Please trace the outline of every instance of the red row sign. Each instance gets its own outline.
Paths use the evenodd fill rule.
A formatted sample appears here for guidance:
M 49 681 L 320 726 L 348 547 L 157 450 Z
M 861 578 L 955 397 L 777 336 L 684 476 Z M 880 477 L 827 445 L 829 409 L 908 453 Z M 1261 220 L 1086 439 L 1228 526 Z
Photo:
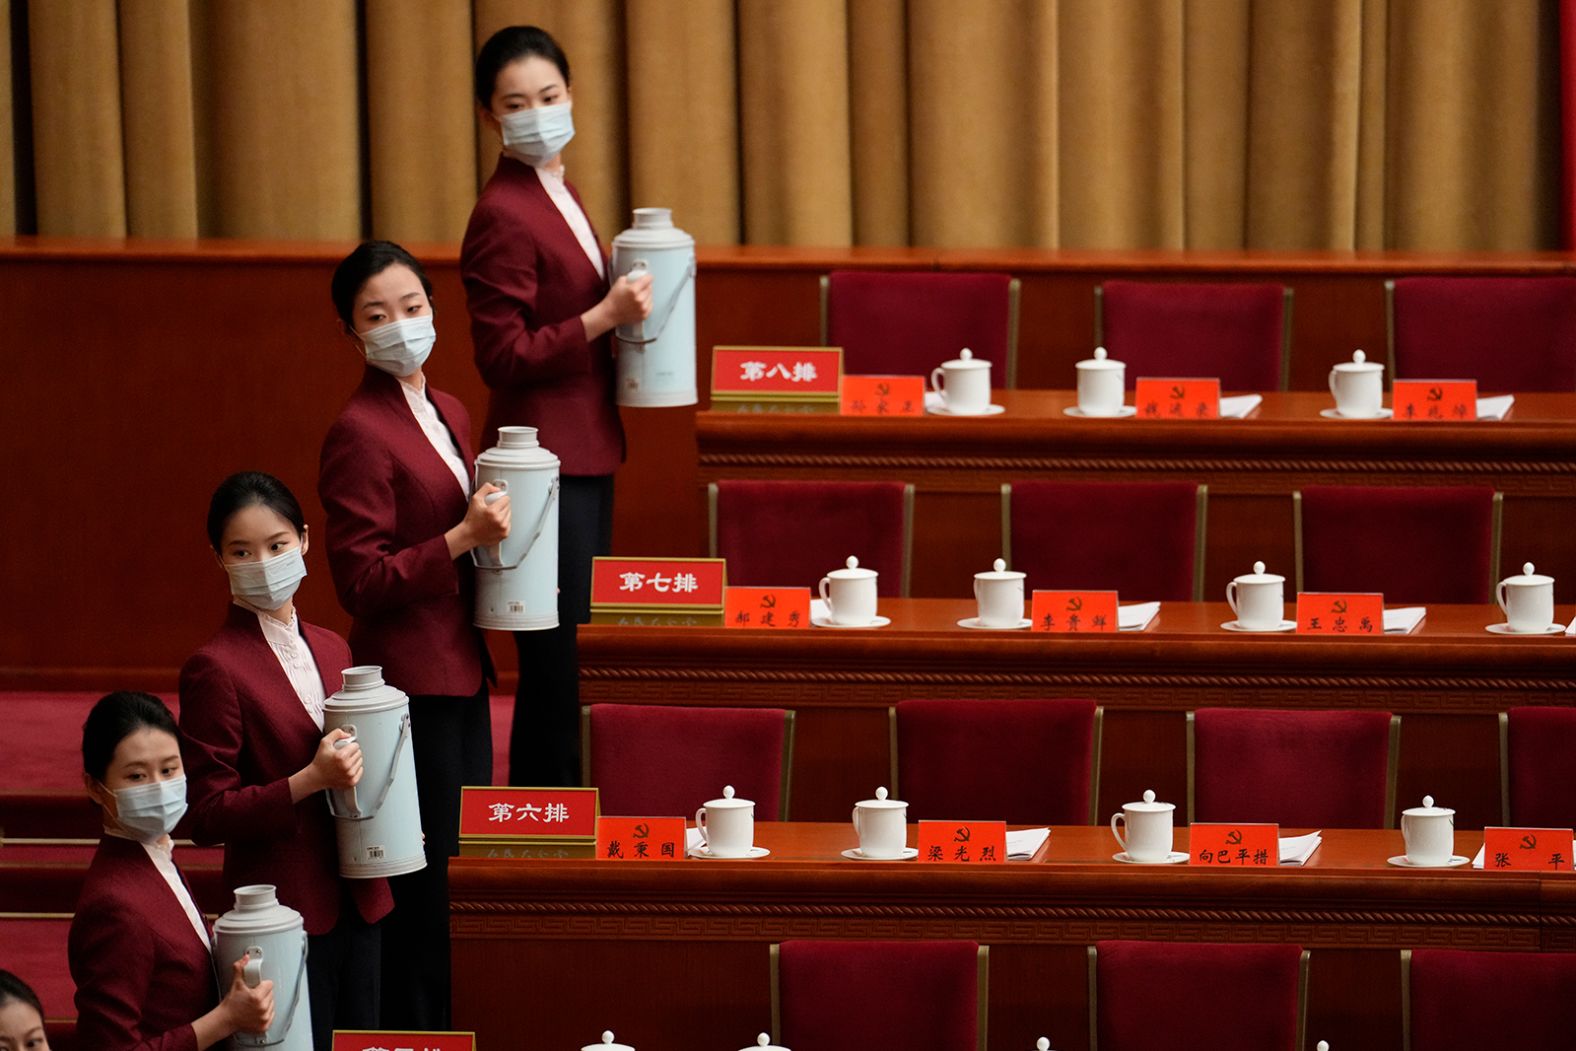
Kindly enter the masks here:
M 475 1033 L 447 1032 L 365 1031 L 335 1030 L 332 1039 L 332 1051 L 476 1051 Z
M 707 608 L 715 610 L 723 606 L 726 573 L 724 559 L 625 558 L 598 557 L 593 560 L 591 599 L 593 606 L 614 608 L 639 607 Z
M 462 837 L 494 839 L 592 838 L 596 833 L 599 810 L 598 790 L 594 788 L 542 788 L 485 786 L 461 788 L 460 833 Z
M 610 861 L 676 861 L 684 859 L 686 851 L 686 823 L 684 817 L 602 817 L 597 822 L 595 859 Z
M 1393 419 L 1401 421 L 1444 422 L 1465 422 L 1476 420 L 1477 385 L 1475 380 L 1398 380 L 1393 381 L 1392 397 Z
M 1189 864 L 1197 866 L 1243 868 L 1277 866 L 1279 862 L 1279 827 L 1275 824 L 1228 824 L 1194 823 L 1189 828 Z
M 1007 858 L 1005 821 L 956 822 L 935 820 L 921 820 L 919 824 L 918 861 L 928 863 L 984 864 L 1006 863 Z
M 1135 383 L 1135 401 L 1138 417 L 1146 419 L 1197 420 L 1219 418 L 1220 382 L 1219 378 L 1158 378 L 1138 377 Z
M 810 347 L 718 346 L 713 350 L 712 395 L 727 400 L 746 398 L 788 399 L 808 397 L 836 400 L 840 387 L 842 360 L 842 348 Z
M 1490 871 L 1546 871 L 1573 872 L 1573 829 L 1521 828 L 1484 828 L 1484 869 Z
M 729 628 L 767 630 L 796 630 L 810 627 L 810 590 L 806 587 L 762 588 L 729 587 L 725 589 L 724 624 Z
M 1297 597 L 1297 634 L 1344 635 L 1358 637 L 1381 637 L 1383 633 L 1383 595 L 1379 593 L 1348 593 L 1300 592 Z
M 924 412 L 925 379 L 921 376 L 860 375 L 843 377 L 841 387 L 840 414 L 847 416 L 922 416 Z
M 1077 591 L 1033 590 L 1031 605 L 1031 631 L 1054 633 L 1102 633 L 1118 631 L 1118 593 L 1114 591 Z

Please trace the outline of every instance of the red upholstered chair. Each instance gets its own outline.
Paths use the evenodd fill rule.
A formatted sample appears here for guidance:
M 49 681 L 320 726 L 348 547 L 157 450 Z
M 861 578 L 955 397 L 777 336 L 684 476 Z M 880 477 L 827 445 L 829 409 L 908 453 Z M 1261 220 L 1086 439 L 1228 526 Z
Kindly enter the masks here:
M 1499 576 L 1501 495 L 1488 487 L 1361 487 L 1309 485 L 1294 494 L 1294 530 L 1298 591 L 1382 592 L 1387 603 L 1484 603 L 1492 601 L 1492 589 Z
M 861 566 L 879 571 L 878 594 L 882 597 L 907 597 L 909 590 L 914 487 L 900 482 L 720 481 L 708 486 L 711 556 L 726 558 L 729 584 L 751 586 L 809 586 L 813 591 L 826 572 L 843 567 L 849 555 L 857 556 Z
M 1419 949 L 1402 951 L 1405 1046 L 1411 1051 L 1466 1051 L 1510 1045 L 1527 1048 L 1568 1048 L 1572 1046 L 1572 1004 L 1576 999 L 1576 955 L 1561 953 L 1503 952 Z
M 734 786 L 737 796 L 754 800 L 757 821 L 788 820 L 795 712 L 781 709 L 730 708 L 598 704 L 582 707 L 584 783 L 600 788 L 601 812 L 612 816 L 648 815 L 690 816 L 709 799 L 720 797 L 726 784 Z
M 1092 700 L 998 700 L 906 700 L 892 708 L 892 787 L 894 795 L 909 802 L 909 820 L 934 819 L 1004 820 L 1016 824 L 1083 824 L 1096 822 L 1102 712 Z
M 1108 281 L 1096 290 L 1096 343 L 1105 346 L 1111 358 L 1125 362 L 1127 389 L 1133 389 L 1137 377 L 1220 377 L 1223 390 L 1267 391 L 1285 389 L 1288 369 L 1292 292 L 1279 284 Z
M 874 1048 L 922 1048 L 926 1051 L 985 1051 L 988 949 L 970 941 L 789 941 L 771 947 L 773 1043 L 816 1051 L 867 1051 Z
M 1102 941 L 1089 949 L 1093 995 L 1091 1027 L 1100 1051 L 1302 1051 L 1308 954 L 1298 946 L 1126 941 Z
M 1517 707 L 1500 716 L 1501 738 L 1501 769 L 1504 825 L 1515 827 L 1576 828 L 1576 785 L 1569 776 L 1571 760 L 1576 754 L 1576 707 Z
M 1295 711 L 1207 707 L 1187 715 L 1189 820 L 1208 822 L 1271 822 L 1293 828 L 1393 828 L 1400 718 L 1381 711 Z
M 976 358 L 991 361 L 993 387 L 1015 386 L 1019 282 L 1003 274 L 859 271 L 835 271 L 822 279 L 822 343 L 843 348 L 845 374 L 928 374 L 944 361 L 956 358 L 963 347 L 970 348 Z
M 1386 281 L 1386 294 L 1391 376 L 1406 379 L 1476 378 L 1481 391 L 1576 391 L 1576 277 L 1421 277 Z
M 1202 597 L 1207 487 L 1188 483 L 1160 482 L 1108 483 L 1018 482 L 1002 485 L 1003 551 L 1012 569 L 1027 573 L 1027 589 L 1117 589 L 1122 600 L 1200 601 Z

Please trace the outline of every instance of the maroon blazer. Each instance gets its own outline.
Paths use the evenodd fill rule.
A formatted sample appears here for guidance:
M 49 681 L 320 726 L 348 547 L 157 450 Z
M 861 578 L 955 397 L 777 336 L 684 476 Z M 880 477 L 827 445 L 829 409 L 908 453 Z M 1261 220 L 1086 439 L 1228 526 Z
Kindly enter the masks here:
M 470 697 L 493 672 L 479 631 L 473 625 L 475 572 L 470 554 L 451 560 L 443 534 L 463 520 L 469 499 L 421 429 L 396 378 L 369 366 L 361 383 L 327 433 L 321 453 L 319 493 L 327 514 L 326 533 L 328 559 L 341 604 L 353 617 L 350 644 L 358 663 L 382 665 L 385 680 L 410 694 Z M 472 463 L 469 416 L 459 401 L 427 384 L 427 394 L 454 440 L 469 473 Z
M 340 879 L 336 830 L 323 792 L 292 804 L 288 777 L 311 762 L 323 734 L 305 710 L 264 635 L 255 613 L 232 603 L 224 626 L 183 665 L 179 680 L 180 716 L 193 839 L 202 845 L 225 845 L 223 869 L 226 885 L 275 884 L 280 902 L 302 913 L 308 934 L 324 934 L 335 928 L 346 889 L 366 922 L 376 922 L 393 908 L 386 879 Z M 342 670 L 353 665 L 350 650 L 337 634 L 301 621 L 297 621 L 314 658 L 327 698 L 342 687 Z
M 461 249 L 461 271 L 467 294 L 476 366 L 491 391 L 486 432 L 490 441 L 500 425 L 524 425 L 539 428 L 541 443 L 560 458 L 564 475 L 595 476 L 611 474 L 624 459 L 624 435 L 614 398 L 615 378 L 611 332 L 589 342 L 580 315 L 600 302 L 610 287 L 607 279 L 599 275 L 532 167 L 503 155 L 473 209 Z
M 219 992 L 210 947 L 199 941 L 180 903 L 139 842 L 106 835 L 100 841 L 86 876 L 68 937 L 68 965 L 76 987 L 76 1046 L 102 1051 L 196 1051 L 197 1042 L 192 1023 L 219 1004 Z

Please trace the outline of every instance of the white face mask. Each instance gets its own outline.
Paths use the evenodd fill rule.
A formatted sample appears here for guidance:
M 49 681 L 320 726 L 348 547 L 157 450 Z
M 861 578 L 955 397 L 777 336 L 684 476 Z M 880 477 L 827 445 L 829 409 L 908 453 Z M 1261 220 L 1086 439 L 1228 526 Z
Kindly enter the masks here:
M 267 611 L 277 610 L 291 599 L 306 574 L 302 548 L 298 546 L 287 550 L 276 556 L 262 561 L 224 564 L 229 577 L 232 595 L 255 608 Z
M 574 136 L 574 126 L 569 101 L 559 104 L 515 111 L 499 116 L 504 151 L 514 158 L 534 167 L 545 163 L 558 155 Z
M 423 314 L 384 324 L 361 335 L 366 359 L 369 364 L 396 377 L 406 377 L 420 369 L 429 356 L 435 341 L 435 331 L 431 314 Z
M 144 842 L 153 842 L 170 833 L 187 810 L 185 775 L 180 775 L 171 779 L 112 790 L 116 801 L 117 822 L 122 829 Z

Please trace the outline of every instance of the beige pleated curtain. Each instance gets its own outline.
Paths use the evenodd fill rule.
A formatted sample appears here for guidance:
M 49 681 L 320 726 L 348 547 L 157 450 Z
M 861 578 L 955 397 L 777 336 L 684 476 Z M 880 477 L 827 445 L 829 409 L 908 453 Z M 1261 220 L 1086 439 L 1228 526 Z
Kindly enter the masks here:
M 368 234 L 418 242 L 455 242 L 498 150 L 471 104 L 470 65 L 478 42 L 507 23 L 539 23 L 557 36 L 572 60 L 577 137 L 564 156 L 604 238 L 623 228 L 631 205 L 665 205 L 704 243 L 1142 248 L 1529 249 L 1554 246 L 1558 231 L 1557 24 L 1555 0 L 364 0 L 0 0 L 0 228 L 60 235 L 352 239 Z M 30 98 L 12 97 L 12 62 Z

